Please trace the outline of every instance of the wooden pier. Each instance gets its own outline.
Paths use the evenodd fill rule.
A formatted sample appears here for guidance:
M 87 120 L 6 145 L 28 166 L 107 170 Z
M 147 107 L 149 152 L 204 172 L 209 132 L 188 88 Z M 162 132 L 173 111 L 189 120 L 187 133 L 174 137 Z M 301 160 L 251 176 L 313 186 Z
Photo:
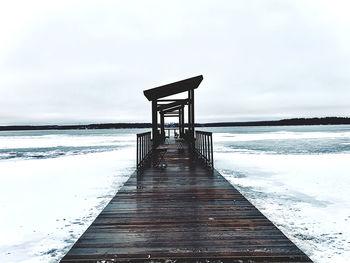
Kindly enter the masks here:
M 142 174 L 134 173 L 92 224 L 74 245 L 61 262 L 122 262 L 165 262 L 169 260 L 178 260 L 175 262 L 205 262 L 205 260 L 219 260 L 225 262 L 310 262 L 312 261 L 256 208 L 215 170 L 206 169 L 198 159 L 189 152 L 187 147 L 183 150 L 178 150 L 178 145 L 171 142 L 165 145 L 168 149 L 164 157 L 167 164 L 166 168 L 146 167 Z
M 169 84 L 144 91 L 145 96 L 152 102 L 152 132 L 141 133 L 137 135 L 137 146 L 136 171 L 64 257 L 60 262 L 241 262 L 313 262 L 223 177 L 214 168 L 212 133 L 195 130 L 194 109 L 194 93 L 203 79 L 203 75 L 192 78 Z M 166 138 L 164 117 L 178 117 L 178 133 L 172 138 Z M 162 98 L 185 92 L 189 94 L 186 99 Z M 185 131 L 185 106 L 188 107 L 187 129 Z M 160 131 L 158 127 L 158 113 L 160 117 Z

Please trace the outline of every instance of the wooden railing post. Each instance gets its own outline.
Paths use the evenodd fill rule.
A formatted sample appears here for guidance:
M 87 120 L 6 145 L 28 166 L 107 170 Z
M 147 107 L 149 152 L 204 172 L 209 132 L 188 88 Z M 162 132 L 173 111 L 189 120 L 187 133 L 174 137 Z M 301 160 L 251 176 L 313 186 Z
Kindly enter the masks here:
M 147 132 L 143 133 L 137 134 L 137 141 L 136 154 L 137 152 L 136 161 L 136 167 L 137 169 L 141 169 L 144 166 L 151 156 L 152 148 L 151 136 L 151 132 Z
M 213 145 L 212 134 L 211 132 L 197 131 L 196 132 L 195 147 L 195 151 L 199 159 L 201 159 L 205 164 L 205 165 L 211 169 L 214 169 L 213 152 Z

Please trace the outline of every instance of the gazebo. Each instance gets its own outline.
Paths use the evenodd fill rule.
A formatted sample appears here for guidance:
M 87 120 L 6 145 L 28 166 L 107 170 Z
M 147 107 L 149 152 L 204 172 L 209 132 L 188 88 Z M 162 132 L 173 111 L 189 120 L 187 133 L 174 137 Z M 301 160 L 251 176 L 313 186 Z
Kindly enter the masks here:
M 148 90 L 144 90 L 144 94 L 148 100 L 152 102 L 152 131 L 153 147 L 156 147 L 165 137 L 165 117 L 178 117 L 179 127 L 179 136 L 186 139 L 192 143 L 194 140 L 195 121 L 194 104 L 194 90 L 198 88 L 203 79 L 202 75 L 194 77 L 157 87 Z M 187 98 L 175 99 L 166 97 L 187 92 Z M 188 106 L 187 130 L 185 130 L 185 106 Z M 160 116 L 160 132 L 158 128 L 158 112 Z

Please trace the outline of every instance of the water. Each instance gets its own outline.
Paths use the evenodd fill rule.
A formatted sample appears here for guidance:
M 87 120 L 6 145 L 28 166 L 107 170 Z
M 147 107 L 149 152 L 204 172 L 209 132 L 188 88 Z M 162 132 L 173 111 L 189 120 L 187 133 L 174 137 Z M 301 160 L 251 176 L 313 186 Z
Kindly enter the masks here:
M 148 129 L 112 129 L 106 130 L 32 131 L 20 131 L 0 132 L 0 262 L 57 262 L 88 226 L 128 178 L 135 168 L 135 133 L 143 132 Z M 316 262 L 349 262 L 350 254 L 350 196 L 348 192 L 350 185 L 349 167 L 350 159 L 350 126 L 297 126 L 293 127 L 243 127 L 201 128 L 214 132 L 214 156 L 216 168 L 294 242 Z
M 104 130 L 67 130 L 31 131 L 12 131 L 0 132 L 0 160 L 13 159 L 33 159 L 54 158 L 62 156 L 93 153 L 111 151 L 127 147 L 134 146 L 135 142 L 135 133 L 146 131 L 146 129 L 108 129 Z

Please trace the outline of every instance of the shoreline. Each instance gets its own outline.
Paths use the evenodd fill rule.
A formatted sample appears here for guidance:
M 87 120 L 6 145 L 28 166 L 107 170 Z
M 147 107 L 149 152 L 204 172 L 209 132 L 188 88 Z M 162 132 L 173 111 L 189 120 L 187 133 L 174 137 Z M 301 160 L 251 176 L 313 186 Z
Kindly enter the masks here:
M 231 127 L 254 126 L 293 126 L 316 125 L 350 125 L 350 118 L 344 117 L 325 117 L 323 118 L 297 118 L 287 119 L 268 121 L 260 121 L 238 122 L 226 122 L 204 123 L 196 123 L 194 127 Z M 139 128 L 152 128 L 152 123 L 102 123 L 100 124 L 95 124 L 63 125 L 12 125 L 0 126 L 0 131 L 10 131 L 33 130 L 71 130 L 94 129 L 116 129 Z M 178 126 L 166 125 L 167 128 L 172 127 L 176 127 Z

